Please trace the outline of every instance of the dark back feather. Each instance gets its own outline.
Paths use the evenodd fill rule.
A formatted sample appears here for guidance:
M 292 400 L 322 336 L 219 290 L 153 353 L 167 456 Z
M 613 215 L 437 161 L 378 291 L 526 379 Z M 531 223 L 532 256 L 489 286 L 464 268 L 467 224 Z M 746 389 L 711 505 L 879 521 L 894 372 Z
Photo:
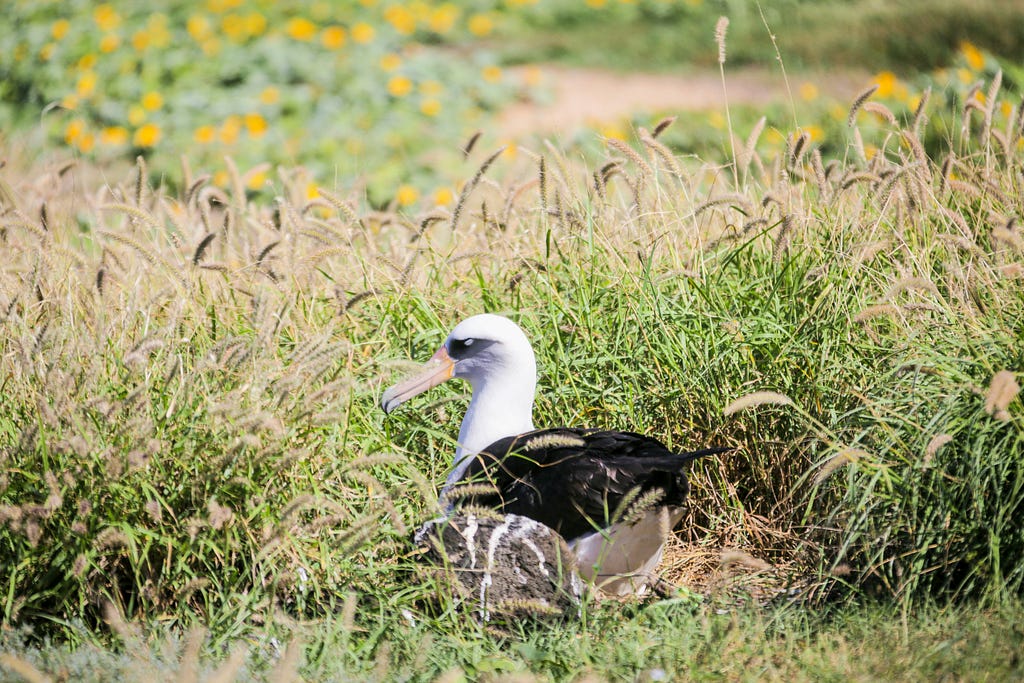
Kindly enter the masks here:
M 472 495 L 464 497 L 462 501 L 532 518 L 560 532 L 566 539 L 571 540 L 620 520 L 619 516 L 633 501 L 657 498 L 660 505 L 680 506 L 685 500 L 690 488 L 683 467 L 695 458 L 726 452 L 729 448 L 714 448 L 688 453 L 673 453 L 655 439 L 637 433 L 561 427 L 538 430 L 499 440 L 474 456 L 463 477 L 462 482 L 490 484 L 494 491 L 486 492 L 480 487 L 474 487 Z

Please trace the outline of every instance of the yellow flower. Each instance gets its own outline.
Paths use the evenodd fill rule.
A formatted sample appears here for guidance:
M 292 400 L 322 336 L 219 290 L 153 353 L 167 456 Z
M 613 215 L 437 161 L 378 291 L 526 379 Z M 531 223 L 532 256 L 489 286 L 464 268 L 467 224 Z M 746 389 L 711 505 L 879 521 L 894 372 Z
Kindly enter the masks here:
M 204 125 L 197 128 L 194 133 L 193 138 L 197 143 L 204 144 L 210 144 L 215 140 L 217 132 L 215 128 L 211 125 Z
M 523 80 L 526 85 L 531 86 L 536 86 L 541 82 L 543 74 L 540 68 L 536 66 L 528 66 L 523 72 Z
M 241 130 L 242 124 L 241 118 L 236 115 L 230 115 L 225 121 L 220 130 L 220 139 L 223 144 L 230 145 L 236 142 Z
M 445 34 L 451 31 L 459 15 L 459 10 L 453 3 L 445 3 L 430 11 L 427 23 L 431 31 L 440 34 Z
M 370 42 L 374 39 L 375 31 L 371 25 L 363 22 L 360 22 L 353 25 L 351 29 L 351 36 L 354 41 L 361 44 L 365 44 Z
M 49 61 L 56 47 L 55 43 L 49 42 L 44 44 L 39 53 L 39 58 L 43 61 Z
M 69 110 L 73 110 L 77 109 L 79 102 L 79 97 L 75 94 L 67 94 L 61 101 L 61 107 Z
M 94 149 L 95 143 L 95 135 L 90 132 L 83 132 L 76 141 L 76 146 L 82 153 L 89 153 Z
M 285 30 L 288 35 L 294 39 L 301 41 L 309 41 L 314 37 L 317 31 L 316 25 L 310 20 L 300 17 L 296 17 L 291 19 L 287 22 Z
M 807 126 L 802 130 L 808 134 L 810 141 L 815 142 L 822 140 L 824 136 L 824 131 L 822 127 L 814 124 Z
M 54 39 L 59 41 L 66 36 L 70 28 L 70 22 L 65 19 L 59 19 L 51 26 L 51 34 Z
M 443 187 L 436 189 L 433 195 L 433 200 L 437 206 L 448 206 L 454 202 L 454 192 L 448 187 Z
M 316 183 L 311 181 L 306 185 L 305 190 L 305 195 L 307 200 L 312 200 L 316 199 L 320 197 L 320 193 Z
M 960 45 L 960 51 L 969 67 L 977 72 L 985 66 L 985 58 L 982 52 L 973 44 L 967 41 L 963 41 Z
M 139 126 L 147 117 L 146 111 L 141 105 L 132 105 L 128 111 L 128 122 L 133 126 Z
M 416 28 L 416 20 L 414 15 L 406 8 L 400 5 L 390 5 L 384 12 L 384 18 L 399 34 L 406 35 L 412 34 Z
M 93 20 L 101 31 L 113 31 L 121 24 L 121 18 L 115 9 L 109 4 L 105 3 L 96 7 L 93 13 Z
M 606 0 L 586 0 L 587 6 L 591 8 L 603 8 L 606 4 Z
M 265 134 L 268 128 L 268 124 L 265 118 L 260 113 L 250 113 L 245 115 L 244 122 L 247 132 L 251 137 L 258 138 Z
M 83 71 L 91 69 L 94 67 L 97 61 L 97 56 L 91 52 L 81 57 L 76 64 L 76 68 Z
M 324 29 L 321 35 L 321 42 L 326 48 L 335 50 L 343 47 L 346 41 L 347 35 L 343 26 L 334 25 Z
M 209 56 L 213 56 L 219 53 L 221 48 L 221 42 L 215 37 L 211 37 L 201 42 L 200 46 L 205 55 Z
M 267 86 L 260 94 L 259 98 L 261 103 L 269 105 L 277 103 L 280 99 L 280 92 L 278 88 L 274 86 Z
M 818 98 L 819 94 L 818 87 L 813 83 L 804 81 L 799 88 L 799 93 L 801 98 L 806 101 L 812 101 Z
M 220 170 L 215 172 L 213 176 L 213 182 L 216 186 L 221 187 L 227 187 L 230 181 L 231 177 L 229 173 L 225 170 Z
M 143 147 L 154 147 L 160 140 L 162 133 L 161 129 L 156 124 L 148 123 L 138 128 L 133 137 L 133 142 L 136 146 Z
M 258 12 L 250 12 L 244 16 L 244 22 L 246 31 L 248 35 L 253 37 L 262 35 L 266 30 L 268 22 L 265 16 Z
M 399 68 L 402 63 L 402 59 L 398 54 L 392 53 L 388 53 L 381 57 L 379 64 L 381 69 L 387 72 L 393 71 Z
M 482 72 L 482 76 L 484 80 L 490 83 L 495 83 L 500 81 L 502 77 L 502 72 L 499 66 L 490 65 L 483 68 Z
M 69 122 L 65 128 L 64 135 L 64 141 L 68 144 L 73 144 L 81 135 L 85 129 L 85 124 L 82 119 L 76 118 Z
M 268 177 L 266 171 L 258 171 L 251 174 L 247 179 L 246 186 L 251 190 L 258 190 L 265 184 Z
M 874 83 L 879 85 L 875 95 L 880 98 L 887 98 L 893 96 L 898 85 L 898 79 L 894 73 L 890 71 L 882 71 L 875 76 Z
M 425 115 L 431 117 L 435 117 L 441 112 L 442 106 L 439 100 L 435 98 L 427 98 L 422 101 L 420 105 L 420 111 Z
M 189 34 L 195 41 L 202 41 L 210 37 L 212 33 L 212 29 L 209 19 L 202 15 L 191 15 L 186 22 L 186 27 Z
M 494 30 L 494 23 L 490 16 L 483 14 L 475 14 L 468 20 L 468 29 L 474 36 L 483 37 L 488 35 Z
M 241 43 L 245 41 L 248 36 L 248 26 L 244 18 L 240 14 L 231 13 L 225 15 L 221 21 L 221 29 L 223 34 L 231 41 L 237 43 Z
M 129 134 L 127 129 L 121 126 L 111 126 L 103 129 L 100 134 L 100 142 L 105 145 L 116 146 L 126 144 L 129 138 Z
M 405 96 L 411 92 L 413 85 L 411 80 L 405 76 L 398 75 L 391 78 L 387 84 L 387 90 L 392 96 L 399 97 Z
M 101 39 L 99 45 L 100 52 L 109 53 L 114 51 L 120 46 L 121 40 L 117 34 L 111 33 L 106 33 Z
M 395 198 L 400 207 L 405 207 L 415 203 L 419 196 L 418 190 L 413 186 L 405 184 L 399 187 L 396 193 Z
M 79 97 L 84 98 L 88 98 L 94 93 L 97 82 L 96 73 L 90 70 L 84 72 L 79 78 L 76 85 L 76 92 Z
M 133 35 L 131 41 L 133 47 L 137 52 L 141 52 L 148 48 L 151 42 L 149 33 L 144 30 L 138 30 Z
M 150 91 L 143 95 L 141 100 L 141 104 L 146 110 L 153 111 L 160 109 L 163 106 L 164 102 L 163 96 L 158 92 L 154 91 Z

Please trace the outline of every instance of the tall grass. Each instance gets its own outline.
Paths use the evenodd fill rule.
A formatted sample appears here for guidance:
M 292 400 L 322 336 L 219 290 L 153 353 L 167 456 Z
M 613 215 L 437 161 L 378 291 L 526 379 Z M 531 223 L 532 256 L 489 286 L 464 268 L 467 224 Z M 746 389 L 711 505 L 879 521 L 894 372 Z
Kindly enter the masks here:
M 758 595 L 861 596 L 872 590 L 908 607 L 926 600 L 1020 594 L 1024 563 L 1020 518 L 1024 491 L 1020 403 L 1024 260 L 1019 233 L 1022 159 L 1019 128 L 994 129 L 986 112 L 967 112 L 965 129 L 940 160 L 925 155 L 918 121 L 881 131 L 868 159 L 854 111 L 848 156 L 826 161 L 796 133 L 787 153 L 763 160 L 752 142 L 740 173 L 673 157 L 647 133 L 588 164 L 568 159 L 552 146 L 522 154 L 519 167 L 478 149 L 455 212 L 379 213 L 327 186 L 311 201 L 297 171 L 278 169 L 273 204 L 247 197 L 240 178 L 227 193 L 196 177 L 174 193 L 150 178 L 142 162 L 121 182 L 93 186 L 87 168 L 63 166 L 30 173 L 7 168 L 0 231 L 5 257 L 0 273 L 0 459 L 0 528 L 3 624 L 32 626 L 33 636 L 92 641 L 105 623 L 119 633 L 131 623 L 207 630 L 215 644 L 320 624 L 349 664 L 399 661 L 428 670 L 477 667 L 512 634 L 530 644 L 511 665 L 566 677 L 583 671 L 556 654 L 563 631 L 526 633 L 467 621 L 411 554 L 408 530 L 434 513 L 435 488 L 449 467 L 465 395 L 457 386 L 387 420 L 375 406 L 380 387 L 432 352 L 454 321 L 483 310 L 509 312 L 528 329 L 541 361 L 537 424 L 594 424 L 652 433 L 678 449 L 718 443 L 738 447 L 732 455 L 696 465 L 691 509 L 667 563 L 670 579 L 709 591 L 721 572 L 701 576 L 728 549 L 740 549 L 750 571 L 769 576 Z M 586 656 L 606 676 L 625 673 L 599 627 L 628 607 L 604 605 L 578 629 L 600 641 Z M 463 654 L 421 643 L 440 635 L 475 643 Z M 665 605 L 636 620 L 658 619 Z

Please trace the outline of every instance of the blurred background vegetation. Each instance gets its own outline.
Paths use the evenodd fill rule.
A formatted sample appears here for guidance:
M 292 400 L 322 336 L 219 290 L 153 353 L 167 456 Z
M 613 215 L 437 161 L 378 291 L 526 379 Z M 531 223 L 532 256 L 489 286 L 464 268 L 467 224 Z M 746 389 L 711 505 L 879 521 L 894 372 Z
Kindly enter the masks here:
M 1023 73 L 1013 65 L 1024 49 L 1024 5 L 1008 0 L 981 0 L 968 6 L 955 2 L 757 2 L 692 0 L 535 0 L 282 2 L 231 0 L 96 3 L 85 0 L 16 0 L 6 6 L 0 38 L 0 122 L 7 144 L 32 156 L 67 147 L 85 159 L 107 163 L 151 157 L 155 171 L 172 184 L 182 181 L 178 157 L 215 172 L 214 181 L 224 188 L 229 183 L 225 155 L 238 165 L 251 192 L 262 191 L 273 165 L 304 166 L 312 175 L 359 187 L 374 205 L 452 204 L 462 166 L 461 144 L 513 99 L 545 99 L 544 65 L 558 63 L 610 69 L 681 72 L 718 65 L 713 30 L 719 15 L 730 17 L 727 69 L 774 64 L 779 56 L 790 71 L 856 69 L 875 73 L 879 97 L 898 112 L 912 110 L 925 87 L 962 99 L 977 80 L 991 77 L 997 66 L 992 54 L 1004 58 L 1004 90 L 1019 88 Z M 691 116 L 665 140 L 677 151 L 712 158 L 723 155 L 725 120 L 717 116 Z M 811 82 L 798 89 L 802 125 L 816 143 L 834 139 L 850 102 L 828 102 Z M 793 110 L 784 100 L 771 109 L 736 106 L 736 130 L 749 130 L 761 115 L 767 116 L 769 142 L 784 144 L 773 129 L 791 127 Z M 624 138 L 641 121 L 603 121 L 602 135 Z M 515 141 L 489 133 L 482 143 L 515 154 Z

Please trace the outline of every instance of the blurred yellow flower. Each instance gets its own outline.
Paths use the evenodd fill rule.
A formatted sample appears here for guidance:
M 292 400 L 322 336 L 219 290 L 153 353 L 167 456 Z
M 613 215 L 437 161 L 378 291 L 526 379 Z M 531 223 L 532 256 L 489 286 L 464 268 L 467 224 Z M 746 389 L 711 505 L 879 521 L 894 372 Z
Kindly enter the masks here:
M 85 129 L 85 124 L 82 119 L 76 118 L 69 122 L 65 128 L 64 135 L 64 141 L 68 144 L 73 144 L 81 135 Z
M 90 132 L 83 132 L 76 141 L 76 146 L 82 153 L 89 153 L 95 148 L 95 135 Z
M 186 22 L 186 27 L 189 34 L 195 41 L 202 41 L 210 37 L 212 33 L 212 28 L 209 19 L 202 15 L 191 15 Z
M 448 187 L 440 187 L 433 194 L 433 199 L 436 205 L 441 206 L 448 206 L 454 202 L 454 192 Z
M 226 118 L 219 132 L 219 136 L 222 143 L 230 145 L 236 142 L 241 131 L 242 123 L 241 119 L 236 115 L 231 115 Z
M 67 94 L 61 101 L 61 107 L 69 110 L 73 110 L 77 109 L 79 102 L 79 97 L 75 94 Z
M 398 54 L 392 53 L 388 53 L 381 57 L 379 64 L 381 69 L 387 72 L 391 72 L 399 68 L 402 63 L 402 59 Z
M 221 21 L 221 31 L 231 41 L 237 43 L 242 43 L 248 38 L 248 25 L 245 19 L 241 15 L 234 13 L 225 14 Z
M 133 137 L 133 142 L 136 146 L 143 147 L 153 147 L 160 141 L 162 133 L 161 129 L 156 124 L 148 123 L 138 128 Z
M 824 131 L 822 127 L 817 125 L 812 124 L 803 128 L 803 131 L 807 133 L 811 142 L 816 142 L 821 141 L 824 137 Z
M 141 105 L 132 105 L 128 111 L 128 121 L 130 125 L 137 126 L 146 120 L 146 111 Z
M 153 111 L 160 109 L 164 103 L 164 98 L 159 92 L 151 91 L 143 95 L 140 103 L 146 110 Z
M 879 86 L 875 94 L 879 98 L 888 98 L 894 96 L 899 82 L 895 74 L 890 71 L 882 71 L 876 75 L 873 82 Z
M 113 31 L 121 24 L 121 18 L 112 5 L 105 3 L 96 7 L 93 12 L 93 20 L 101 31 Z
M 264 117 L 258 113 L 250 113 L 245 115 L 244 122 L 247 132 L 251 136 L 257 138 L 265 134 L 268 128 L 268 123 Z
M 268 22 L 265 16 L 258 12 L 250 12 L 244 16 L 244 21 L 247 32 L 249 36 L 253 37 L 262 35 L 266 30 Z
M 985 64 L 985 58 L 982 52 L 973 44 L 968 41 L 964 41 L 960 43 L 960 51 L 969 67 L 975 71 L 981 70 Z
M 485 81 L 491 83 L 495 83 L 500 81 L 502 77 L 502 70 L 497 66 L 491 65 L 483 68 L 482 72 L 482 76 Z
M 351 28 L 351 36 L 354 41 L 361 44 L 365 44 L 370 42 L 374 39 L 375 31 L 371 25 L 363 22 L 355 23 Z
M 210 144 L 215 140 L 217 132 L 213 125 L 204 125 L 197 128 L 194 132 L 193 138 L 197 143 L 204 144 Z
M 151 42 L 149 33 L 144 30 L 138 30 L 132 35 L 131 42 L 132 46 L 137 52 L 141 52 L 147 49 Z
M 586 0 L 587 6 L 591 8 L 603 8 L 606 4 L 606 0 Z
M 49 42 L 44 44 L 39 53 L 39 58 L 43 61 L 49 61 L 56 47 L 55 43 Z
M 246 183 L 247 188 L 251 190 L 259 190 L 266 182 L 268 177 L 266 171 L 257 171 L 250 174 Z
M 469 19 L 467 27 L 472 34 L 479 37 L 483 37 L 488 35 L 494 30 L 494 22 L 492 18 L 485 14 L 475 14 Z
M 93 68 L 97 61 L 97 56 L 91 52 L 81 57 L 76 64 L 76 68 L 80 70 L 88 70 Z
M 391 78 L 387 84 L 387 90 L 392 96 L 399 97 L 405 96 L 411 92 L 413 85 L 411 80 L 405 76 L 398 75 Z
M 90 70 L 82 73 L 77 82 L 76 87 L 76 92 L 79 97 L 84 98 L 88 98 L 94 93 L 97 82 L 96 73 Z
M 402 5 L 391 5 L 385 9 L 383 14 L 384 18 L 399 34 L 406 35 L 410 35 L 416 30 L 416 21 L 415 17 L 411 11 Z
M 343 47 L 346 41 L 347 35 L 343 26 L 334 25 L 324 29 L 321 35 L 321 42 L 326 48 L 335 50 Z
M 66 36 L 70 28 L 70 22 L 65 19 L 55 21 L 51 28 L 51 34 L 54 39 L 59 41 Z
M 458 8 L 453 3 L 443 3 L 443 4 L 431 10 L 428 17 L 427 23 L 430 30 L 439 34 L 445 34 L 451 31 L 457 21 L 459 14 Z
M 435 117 L 441 112 L 442 106 L 440 101 L 431 97 L 423 100 L 420 105 L 420 111 L 425 115 L 431 117 Z
M 312 200 L 316 199 L 320 197 L 320 193 L 318 187 L 316 183 L 311 181 L 305 187 L 305 196 L 307 200 Z
M 129 133 L 127 129 L 121 126 L 111 126 L 103 129 L 100 134 L 100 140 L 101 144 L 113 146 L 122 145 L 127 143 L 129 138 Z
M 280 92 L 278 88 L 274 86 L 267 86 L 260 94 L 259 99 L 261 103 L 269 105 L 277 103 L 280 98 Z
M 418 190 L 414 187 L 405 183 L 399 187 L 396 193 L 395 198 L 399 206 L 404 207 L 411 205 L 416 202 L 419 196 Z
M 317 29 L 316 25 L 311 21 L 305 18 L 299 17 L 294 17 L 286 23 L 285 31 L 291 38 L 301 41 L 309 41 L 316 35 Z
M 800 97 L 806 101 L 812 101 L 818 98 L 819 94 L 818 87 L 813 83 L 806 81 L 800 84 L 799 91 Z
M 106 33 L 101 39 L 99 45 L 100 52 L 109 53 L 114 51 L 120 46 L 121 40 L 117 34 L 111 33 Z

